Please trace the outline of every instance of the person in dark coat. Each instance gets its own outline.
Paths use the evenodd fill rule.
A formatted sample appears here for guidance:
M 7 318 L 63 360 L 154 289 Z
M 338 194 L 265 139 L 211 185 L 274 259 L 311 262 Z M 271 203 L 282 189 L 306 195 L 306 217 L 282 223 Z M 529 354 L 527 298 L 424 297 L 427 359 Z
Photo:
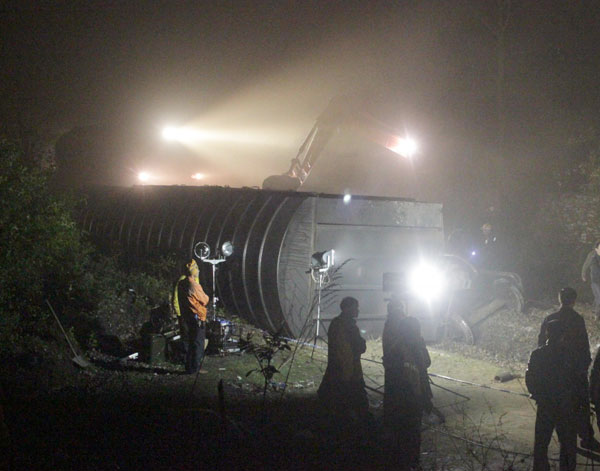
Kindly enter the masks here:
M 567 336 L 563 320 L 552 320 L 545 323 L 544 328 L 546 343 L 532 352 L 530 358 L 525 377 L 526 385 L 537 405 L 535 428 L 534 454 L 533 471 L 549 471 L 548 448 L 554 429 L 556 429 L 560 446 L 560 452 L 559 467 L 560 471 L 573 471 L 576 467 L 577 439 L 577 421 L 576 412 L 579 406 L 579 393 L 577 385 L 577 372 L 571 363 L 572 356 L 568 355 L 568 345 L 565 340 Z
M 421 333 L 420 323 L 417 319 L 406 315 L 403 304 L 393 299 L 388 305 L 388 315 L 382 335 L 383 363 L 385 372 L 384 395 L 384 424 L 391 435 L 394 447 L 399 453 L 400 465 L 407 469 L 418 468 L 420 459 L 421 435 L 421 422 L 424 411 L 432 412 L 432 394 L 426 369 L 431 365 L 431 360 Z
M 366 350 L 366 342 L 361 336 L 355 321 L 359 313 L 359 303 L 354 297 L 346 297 L 340 302 L 341 314 L 332 320 L 328 333 L 328 361 L 325 373 L 318 391 L 318 395 L 322 403 L 329 412 L 335 415 L 353 420 L 367 420 L 369 415 L 369 406 L 365 386 L 360 357 Z
M 596 420 L 600 429 L 600 347 L 596 353 L 592 366 L 589 380 L 590 386 L 590 402 L 594 405 L 596 412 Z
M 580 443 L 581 447 L 593 450 L 600 450 L 600 444 L 594 437 L 594 431 L 590 421 L 588 370 L 591 362 L 589 342 L 584 319 L 573 307 L 578 296 L 574 288 L 566 287 L 559 291 L 559 300 L 561 307 L 558 311 L 547 316 L 542 323 L 541 329 L 538 338 L 538 347 L 544 346 L 548 338 L 547 333 L 547 324 L 554 320 L 560 320 L 565 344 L 570 346 L 566 353 L 569 364 L 574 368 L 576 385 L 579 392 L 578 425 L 578 434 L 581 439 Z
M 583 281 L 587 282 L 587 274 L 589 270 L 592 291 L 594 298 L 594 312 L 596 320 L 600 320 L 600 240 L 595 242 L 594 247 L 588 254 L 582 267 L 581 276 Z

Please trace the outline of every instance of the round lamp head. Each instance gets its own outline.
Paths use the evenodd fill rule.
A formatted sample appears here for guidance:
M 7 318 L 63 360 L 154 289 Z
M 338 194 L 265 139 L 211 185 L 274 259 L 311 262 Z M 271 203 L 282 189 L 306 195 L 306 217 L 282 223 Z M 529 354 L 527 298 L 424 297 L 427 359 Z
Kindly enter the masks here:
M 231 242 L 227 241 L 222 244 L 221 250 L 222 254 L 224 257 L 228 257 L 232 255 L 234 250 L 234 248 Z
M 203 260 L 207 259 L 210 255 L 210 249 L 209 245 L 205 242 L 198 242 L 194 247 L 194 253 L 199 259 Z

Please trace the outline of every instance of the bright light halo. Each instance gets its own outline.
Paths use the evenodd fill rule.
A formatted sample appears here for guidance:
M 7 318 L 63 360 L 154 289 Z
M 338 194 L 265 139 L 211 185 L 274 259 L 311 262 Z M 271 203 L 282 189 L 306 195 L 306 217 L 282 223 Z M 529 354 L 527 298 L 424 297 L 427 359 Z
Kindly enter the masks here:
M 403 138 L 398 138 L 394 144 L 388 148 L 392 151 L 406 158 L 412 158 L 418 150 L 417 144 L 415 140 L 409 137 Z
M 138 173 L 138 180 L 143 183 L 147 183 L 151 178 L 151 175 L 147 172 L 143 171 Z
M 410 290 L 418 297 L 427 301 L 432 301 L 439 297 L 445 289 L 445 279 L 441 270 L 430 264 L 423 262 L 418 265 L 410 272 L 408 280 Z

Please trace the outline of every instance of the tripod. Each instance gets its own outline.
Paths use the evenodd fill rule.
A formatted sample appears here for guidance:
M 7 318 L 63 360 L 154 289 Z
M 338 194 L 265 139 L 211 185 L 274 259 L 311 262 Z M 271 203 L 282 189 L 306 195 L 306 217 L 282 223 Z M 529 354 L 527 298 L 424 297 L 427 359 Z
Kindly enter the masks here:
M 324 338 L 319 335 L 320 330 L 321 318 L 321 300 L 322 290 L 325 280 L 329 278 L 328 272 L 329 268 L 313 268 L 311 272 L 311 276 L 317 284 L 317 312 L 315 322 L 316 322 L 315 333 L 313 340 L 313 347 L 311 355 L 311 359 L 312 361 L 318 338 L 323 341 L 326 342 Z
M 218 258 L 214 259 L 204 259 L 201 261 L 212 264 L 212 295 L 213 293 L 212 300 L 212 321 L 216 320 L 216 311 L 218 298 L 216 295 L 216 269 L 218 264 L 224 262 L 226 258 Z
M 195 255 L 202 261 L 212 265 L 212 311 L 213 322 L 216 320 L 216 308 L 218 299 L 216 295 L 216 266 L 220 263 L 224 262 L 228 256 L 232 255 L 233 251 L 233 246 L 230 241 L 225 241 L 221 247 L 221 252 L 217 248 L 215 258 L 211 259 L 208 258 L 211 252 L 210 247 L 206 242 L 197 242 L 193 250 Z

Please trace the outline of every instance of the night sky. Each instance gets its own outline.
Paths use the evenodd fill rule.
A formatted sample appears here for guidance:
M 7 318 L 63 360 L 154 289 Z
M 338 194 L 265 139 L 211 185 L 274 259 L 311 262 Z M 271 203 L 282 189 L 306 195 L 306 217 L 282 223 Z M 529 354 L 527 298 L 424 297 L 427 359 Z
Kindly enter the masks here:
M 70 149 L 85 142 L 86 161 L 77 172 L 90 168 L 102 183 L 135 184 L 138 171 L 150 171 L 156 184 L 198 184 L 189 175 L 202 171 L 206 184 L 259 186 L 267 175 L 283 173 L 321 111 L 333 96 L 360 94 L 371 97 L 370 113 L 402 132 L 409 132 L 420 144 L 414 177 L 418 180 L 418 194 L 397 194 L 448 203 L 475 194 L 490 194 L 480 205 L 497 204 L 502 195 L 493 187 L 496 180 L 516 181 L 516 192 L 536 181 L 564 156 L 577 159 L 580 149 L 572 143 L 596 137 L 599 105 L 599 6 L 589 1 L 462 1 L 335 2 L 237 1 L 175 1 L 4 2 L 2 9 L 2 74 L 0 104 L 3 132 L 12 136 L 34 131 L 51 143 L 70 136 Z M 193 147 L 164 142 L 159 135 L 164 125 L 188 125 L 232 135 L 231 141 L 213 142 Z M 364 157 L 354 157 L 339 164 L 360 171 Z M 375 165 L 400 171 L 394 162 L 377 161 Z M 372 194 L 389 193 L 386 189 L 374 187 Z

